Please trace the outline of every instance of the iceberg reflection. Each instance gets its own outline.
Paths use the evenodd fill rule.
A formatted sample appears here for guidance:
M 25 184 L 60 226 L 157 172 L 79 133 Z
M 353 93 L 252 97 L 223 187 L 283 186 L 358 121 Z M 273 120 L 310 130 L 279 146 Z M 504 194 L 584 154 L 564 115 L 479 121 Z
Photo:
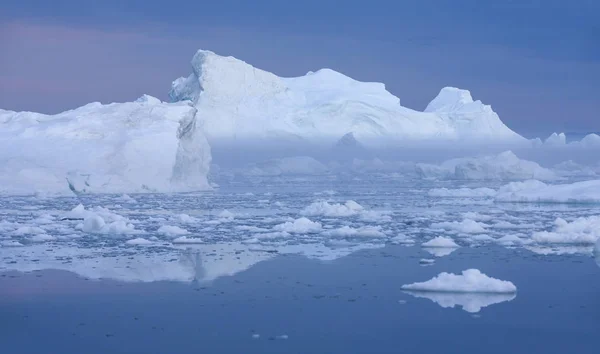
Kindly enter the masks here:
M 493 294 L 479 293 L 461 293 L 439 292 L 427 292 L 405 291 L 404 292 L 418 298 L 426 298 L 436 303 L 443 308 L 453 308 L 456 306 L 460 306 L 465 311 L 471 313 L 477 313 L 483 308 L 492 305 L 513 300 L 516 296 L 516 293 Z

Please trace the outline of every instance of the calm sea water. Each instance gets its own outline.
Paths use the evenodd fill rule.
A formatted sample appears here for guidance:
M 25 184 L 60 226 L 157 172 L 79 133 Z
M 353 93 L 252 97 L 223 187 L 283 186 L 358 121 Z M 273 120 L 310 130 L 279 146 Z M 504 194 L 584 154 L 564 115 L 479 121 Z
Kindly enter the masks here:
M 261 263 L 244 272 L 208 283 L 178 283 L 174 282 L 132 283 L 87 280 L 67 272 L 45 271 L 29 273 L 3 273 L 0 278 L 0 341 L 3 353 L 354 353 L 597 353 L 600 322 L 600 269 L 591 258 L 580 256 L 536 256 L 525 250 L 508 250 L 496 247 L 459 250 L 427 267 L 419 266 L 418 259 L 427 255 L 417 247 L 389 246 L 383 249 L 362 251 L 331 262 L 317 261 L 295 256 L 280 256 Z M 430 299 L 414 297 L 399 290 L 402 284 L 428 279 L 441 271 L 459 272 L 472 266 L 501 279 L 511 279 L 518 287 L 517 296 L 470 314 L 459 306 L 445 308 Z
M 285 188 L 275 183 L 248 187 L 232 185 L 214 194 L 178 196 L 134 196 L 135 202 L 116 196 L 90 196 L 78 198 L 5 198 L 0 201 L 0 216 L 4 230 L 33 224 L 58 238 L 42 242 L 29 235 L 7 230 L 2 235 L 3 240 L 21 240 L 23 247 L 0 248 L 0 352 L 9 354 L 154 353 L 571 353 L 598 353 L 600 322 L 600 270 L 588 247 L 503 247 L 490 242 L 478 242 L 447 231 L 462 247 L 451 253 L 432 255 L 419 245 L 440 233 L 430 228 L 432 222 L 460 220 L 466 211 L 489 217 L 487 232 L 494 239 L 511 232 L 529 236 L 533 231 L 551 228 L 554 218 L 596 215 L 597 205 L 498 205 L 488 200 L 455 199 L 445 200 L 426 197 L 428 189 L 441 185 L 411 184 L 393 178 L 372 183 L 351 179 L 344 183 L 301 181 Z M 371 211 L 388 210 L 388 217 L 370 213 L 348 217 L 311 216 L 326 228 L 378 226 L 387 238 L 347 238 L 331 241 L 321 233 L 251 241 L 256 232 L 274 231 L 280 223 L 298 218 L 300 210 L 321 197 L 341 202 L 352 198 Z M 519 288 L 516 295 L 409 294 L 400 290 L 403 284 L 424 281 L 444 271 L 457 273 L 473 267 L 492 277 L 511 281 Z M 113 235 L 87 235 L 80 232 L 76 220 L 62 220 L 60 216 L 81 202 L 87 206 L 102 205 L 130 219 L 146 238 L 158 237 L 154 247 L 126 246 L 126 238 Z M 162 224 L 178 225 L 204 240 L 204 244 L 173 247 L 156 229 Z M 414 246 L 394 245 L 390 240 L 402 233 L 415 241 Z M 194 223 L 176 222 L 173 217 L 183 212 L 196 218 Z M 237 217 L 225 220 L 217 215 L 224 209 L 231 210 Z M 423 258 L 436 260 L 432 266 L 419 264 Z

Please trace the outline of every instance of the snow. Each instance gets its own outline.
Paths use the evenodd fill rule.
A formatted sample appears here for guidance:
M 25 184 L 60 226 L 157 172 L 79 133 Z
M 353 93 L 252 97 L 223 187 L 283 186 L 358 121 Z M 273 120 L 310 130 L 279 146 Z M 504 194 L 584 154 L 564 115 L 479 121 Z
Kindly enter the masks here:
M 462 233 L 470 234 L 474 234 L 483 233 L 487 231 L 484 227 L 485 224 L 480 223 L 470 219 L 464 219 L 461 221 L 457 221 L 434 223 L 430 225 L 434 229 L 441 229 L 454 231 Z
M 166 225 L 162 225 L 157 231 L 159 233 L 169 237 L 173 237 L 183 235 L 189 234 L 190 233 L 186 230 L 177 226 Z
M 422 244 L 423 247 L 430 248 L 456 248 L 460 247 L 459 245 L 454 242 L 451 238 L 438 236 L 439 237 L 437 237 Z
M 417 173 L 422 177 L 427 178 L 448 179 L 469 180 L 521 180 L 530 179 L 553 180 L 557 178 L 554 172 L 541 166 L 535 162 L 521 159 L 516 156 L 512 151 L 506 151 L 497 155 L 476 157 L 459 158 L 448 160 L 439 165 L 435 165 L 419 163 L 416 166 Z
M 600 203 L 600 180 L 594 180 L 571 183 L 572 184 L 558 184 L 554 185 L 548 184 L 535 180 L 530 180 L 522 182 L 514 182 L 500 188 L 495 198 L 496 202 L 517 202 L 540 203 Z
M 477 269 L 469 269 L 463 271 L 461 275 L 451 273 L 443 272 L 429 281 L 405 285 L 401 286 L 403 290 L 434 292 L 476 293 L 514 293 L 518 290 L 512 282 L 501 280 L 487 276 Z
M 282 224 L 276 225 L 274 229 L 277 231 L 291 233 L 303 234 L 312 233 L 319 233 L 322 229 L 322 224 L 318 222 L 314 222 L 309 219 L 305 217 L 302 217 L 293 221 L 286 222 Z
M 204 127 L 210 142 L 222 139 L 249 140 L 259 138 L 310 139 L 326 139 L 333 142 L 350 132 L 362 142 L 388 140 L 409 140 L 498 141 L 522 142 L 526 140 L 505 126 L 491 107 L 473 99 L 468 91 L 449 87 L 443 89 L 423 113 L 401 106 L 398 98 L 389 93 L 381 83 L 360 82 L 330 69 L 322 69 L 296 78 L 282 78 L 232 57 L 225 57 L 206 50 L 199 50 L 192 59 L 192 74 L 185 78 L 179 78 L 173 82 L 170 97 L 172 101 L 192 101 L 205 121 Z
M 569 222 L 561 218 L 557 218 L 554 222 L 554 227 L 552 231 L 545 231 L 535 232 L 532 236 L 532 240 L 538 243 L 578 244 L 595 244 L 600 238 L 600 216 L 590 216 L 588 217 L 581 217 Z
M 211 156 L 209 145 L 196 118 L 196 109 L 188 103 L 163 103 L 148 96 L 135 102 L 103 104 L 91 103 L 81 107 L 54 115 L 25 112 L 0 111 L 0 194 L 25 194 L 46 193 L 55 194 L 161 192 L 203 190 L 208 189 L 207 175 Z

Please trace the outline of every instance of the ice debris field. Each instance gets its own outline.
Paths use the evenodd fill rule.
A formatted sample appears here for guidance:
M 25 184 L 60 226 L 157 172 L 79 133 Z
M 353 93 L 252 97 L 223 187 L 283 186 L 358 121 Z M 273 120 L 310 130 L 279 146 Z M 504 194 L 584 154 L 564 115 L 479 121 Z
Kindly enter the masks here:
M 522 248 L 539 255 L 574 254 L 589 257 L 600 254 L 600 136 L 591 133 L 579 141 L 569 142 L 564 134 L 529 140 L 509 129 L 489 106 L 473 99 L 469 91 L 445 87 L 423 112 L 407 108 L 381 84 L 360 82 L 327 68 L 296 78 L 282 78 L 231 57 L 200 50 L 192 60 L 192 74 L 173 82 L 169 104 L 147 95 L 129 103 L 91 104 L 55 115 L 0 110 L 0 271 L 67 270 L 87 278 L 137 282 L 172 281 L 207 282 L 247 270 L 254 265 L 280 255 L 298 255 L 322 261 L 332 261 L 358 251 L 393 246 L 423 249 L 430 257 L 414 261 L 428 267 L 461 248 Z M 441 273 L 432 279 L 399 287 L 446 307 L 458 304 L 470 312 L 516 297 L 518 285 L 476 269 L 466 269 L 461 274 Z M 232 163 L 227 156 L 241 155 L 263 143 L 267 152 L 245 155 L 240 163 Z M 427 294 L 433 292 L 455 293 L 451 297 Z

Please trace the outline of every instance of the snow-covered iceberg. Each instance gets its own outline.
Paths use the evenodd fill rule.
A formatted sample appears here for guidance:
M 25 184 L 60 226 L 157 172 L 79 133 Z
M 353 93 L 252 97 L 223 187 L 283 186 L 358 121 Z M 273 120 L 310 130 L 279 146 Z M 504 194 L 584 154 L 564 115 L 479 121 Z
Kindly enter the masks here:
M 491 107 L 473 99 L 469 91 L 450 87 L 444 88 L 423 113 L 400 106 L 400 100 L 385 89 L 383 83 L 360 82 L 330 69 L 322 69 L 296 78 L 283 78 L 266 71 L 258 69 L 236 58 L 220 56 L 210 51 L 199 50 L 192 59 L 192 74 L 173 81 L 170 97 L 173 101 L 192 100 L 205 121 L 205 130 L 210 142 L 222 139 L 236 141 L 247 139 L 270 138 L 336 141 L 350 132 L 363 143 L 379 143 L 400 140 L 439 140 L 515 143 L 528 141 L 505 126 Z
M 207 175 L 211 158 L 210 148 L 196 117 L 197 109 L 187 102 L 173 103 L 164 103 L 150 96 L 144 96 L 134 102 L 105 104 L 91 103 L 76 109 L 54 115 L 0 110 L 0 192 L 10 194 L 31 194 L 36 192 L 64 194 L 92 192 L 111 193 L 134 192 L 164 192 L 208 189 Z
M 529 179 L 552 180 L 558 178 L 552 171 L 541 166 L 535 162 L 521 159 L 515 155 L 512 151 L 506 151 L 497 155 L 465 158 L 457 158 L 446 161 L 439 165 L 423 164 L 421 163 L 416 165 L 417 172 L 421 177 L 430 178 L 472 180 L 520 180 Z
M 517 292 L 517 288 L 512 282 L 500 280 L 486 275 L 475 269 L 469 269 L 464 271 L 459 275 L 451 273 L 443 272 L 437 276 L 428 281 L 410 284 L 401 286 L 403 290 L 430 292 L 479 293 L 507 293 L 509 294 Z

